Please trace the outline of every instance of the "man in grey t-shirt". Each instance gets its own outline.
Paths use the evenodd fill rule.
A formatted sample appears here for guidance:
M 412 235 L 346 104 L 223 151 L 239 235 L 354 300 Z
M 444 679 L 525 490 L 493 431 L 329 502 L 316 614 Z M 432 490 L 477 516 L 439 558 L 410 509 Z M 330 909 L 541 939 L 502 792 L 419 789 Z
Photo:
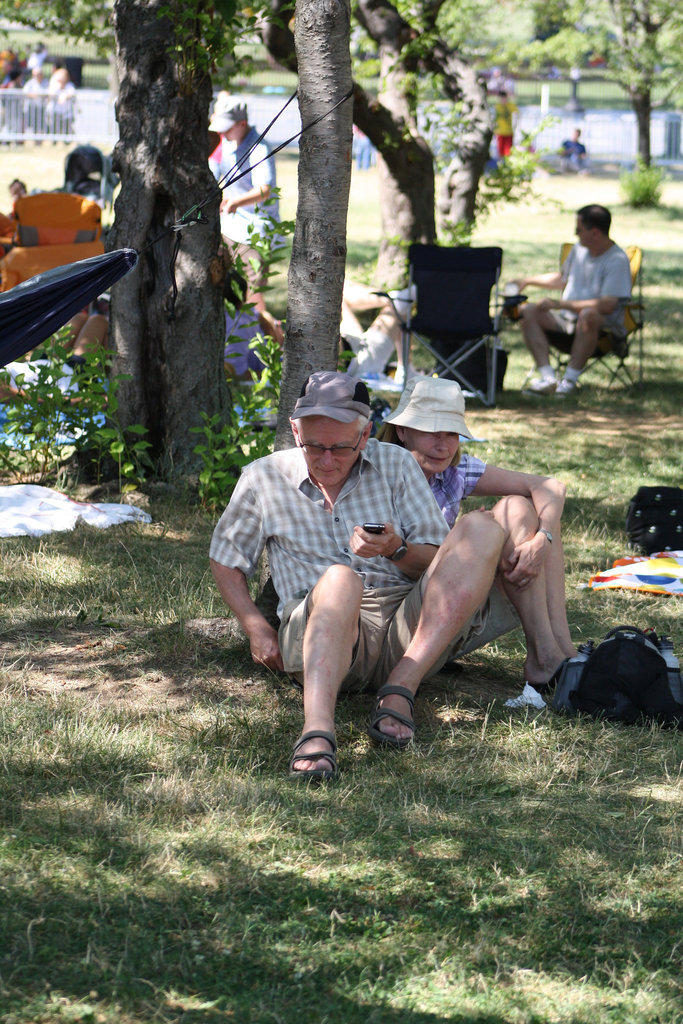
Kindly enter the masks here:
M 519 279 L 515 282 L 521 292 L 534 286 L 550 289 L 562 289 L 561 299 L 547 298 L 523 305 L 521 313 L 521 323 L 524 340 L 536 363 L 540 376 L 528 384 L 524 390 L 532 394 L 565 396 L 575 391 L 578 379 L 588 360 L 598 349 L 598 340 L 601 333 L 608 330 L 615 338 L 625 337 L 624 310 L 631 293 L 631 274 L 628 256 L 610 238 L 611 214 L 605 207 L 594 204 L 579 209 L 576 216 L 576 233 L 578 240 L 559 271 Z M 570 355 L 563 380 L 558 382 L 550 362 L 550 344 Z

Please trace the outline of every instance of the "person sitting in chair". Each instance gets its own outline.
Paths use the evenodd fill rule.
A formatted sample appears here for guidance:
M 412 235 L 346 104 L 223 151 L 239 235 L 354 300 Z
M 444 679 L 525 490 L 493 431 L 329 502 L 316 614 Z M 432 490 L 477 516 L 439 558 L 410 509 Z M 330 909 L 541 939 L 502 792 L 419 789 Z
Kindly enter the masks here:
M 465 400 L 459 384 L 449 379 L 420 377 L 409 380 L 396 410 L 386 418 L 379 434 L 381 441 L 398 444 L 410 451 L 426 479 L 449 528 L 454 528 L 462 500 L 468 496 L 503 496 L 488 514 L 502 527 L 505 537 L 496 579 L 506 613 L 504 632 L 522 625 L 527 643 L 525 679 L 541 692 L 555 682 L 563 660 L 577 654 L 570 636 L 565 607 L 564 562 L 560 528 L 566 488 L 556 478 L 498 468 L 460 451 L 460 441 L 473 438 L 464 420 Z
M 601 351 L 598 342 L 601 334 L 608 331 L 616 341 L 625 337 L 624 311 L 631 294 L 631 274 L 628 256 L 610 239 L 611 214 L 604 206 L 592 204 L 579 209 L 576 215 L 576 233 L 578 240 L 559 271 L 519 278 L 515 282 L 520 293 L 531 287 L 562 290 L 561 299 L 546 298 L 534 303 L 527 303 L 521 307 L 521 326 L 525 343 L 533 357 L 540 375 L 526 386 L 525 393 L 563 397 L 575 392 L 579 377 L 589 358 Z M 570 355 L 563 379 L 558 382 L 550 360 L 550 344 Z
M 376 374 L 384 374 L 386 364 L 395 356 L 397 367 L 394 380 L 396 384 L 403 384 L 405 380 L 402 349 L 402 324 L 399 315 L 404 313 L 405 302 L 397 298 L 392 302 L 390 298 L 374 291 L 364 284 L 344 280 L 340 332 L 342 339 L 355 353 L 346 370 L 352 376 L 365 377 Z M 376 309 L 378 313 L 368 328 L 364 330 L 356 314 Z

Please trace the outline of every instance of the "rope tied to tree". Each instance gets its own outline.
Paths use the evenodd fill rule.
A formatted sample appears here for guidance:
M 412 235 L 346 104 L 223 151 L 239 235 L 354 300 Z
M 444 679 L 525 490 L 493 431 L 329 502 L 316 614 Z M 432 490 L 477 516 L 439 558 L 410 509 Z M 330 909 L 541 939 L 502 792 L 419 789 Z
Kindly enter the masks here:
M 170 318 L 175 319 L 175 304 L 178 293 L 175 271 L 176 262 L 180 248 L 183 228 L 196 224 L 206 226 L 209 222 L 208 217 L 202 213 L 204 208 L 221 197 L 224 189 L 232 185 L 248 174 L 256 167 L 274 156 L 330 115 L 353 96 L 353 87 L 328 109 L 316 117 L 297 132 L 274 148 L 264 157 L 252 164 L 249 161 L 250 156 L 263 141 L 287 108 L 298 97 L 298 90 L 293 93 L 233 168 L 217 181 L 215 189 L 211 189 L 203 199 L 192 206 L 156 238 L 151 241 L 140 251 L 140 255 L 170 235 L 176 235 L 169 263 L 169 272 L 172 284 L 172 292 Z

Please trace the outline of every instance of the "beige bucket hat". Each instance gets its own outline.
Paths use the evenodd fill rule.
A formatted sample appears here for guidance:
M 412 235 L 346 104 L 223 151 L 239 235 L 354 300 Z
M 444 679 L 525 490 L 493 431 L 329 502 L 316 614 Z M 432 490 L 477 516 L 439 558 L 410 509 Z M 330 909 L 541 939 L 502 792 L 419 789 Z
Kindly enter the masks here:
M 427 432 L 458 432 L 463 438 L 473 439 L 464 419 L 465 400 L 459 384 L 455 381 L 437 377 L 414 377 L 408 381 L 395 411 L 386 417 L 383 423 L 407 427 Z

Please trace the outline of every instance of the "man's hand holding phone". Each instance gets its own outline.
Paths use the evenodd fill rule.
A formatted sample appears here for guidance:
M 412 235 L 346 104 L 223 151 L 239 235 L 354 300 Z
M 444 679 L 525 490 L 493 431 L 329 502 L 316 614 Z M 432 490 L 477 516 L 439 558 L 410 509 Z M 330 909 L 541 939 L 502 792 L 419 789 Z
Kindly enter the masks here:
M 353 552 L 363 558 L 383 557 L 390 558 L 403 542 L 391 523 L 382 523 L 375 521 L 369 521 L 361 525 L 356 526 L 350 540 L 350 547 Z
M 368 522 L 363 524 L 362 528 L 365 532 L 375 534 L 382 534 L 385 530 L 385 524 L 372 522 Z

